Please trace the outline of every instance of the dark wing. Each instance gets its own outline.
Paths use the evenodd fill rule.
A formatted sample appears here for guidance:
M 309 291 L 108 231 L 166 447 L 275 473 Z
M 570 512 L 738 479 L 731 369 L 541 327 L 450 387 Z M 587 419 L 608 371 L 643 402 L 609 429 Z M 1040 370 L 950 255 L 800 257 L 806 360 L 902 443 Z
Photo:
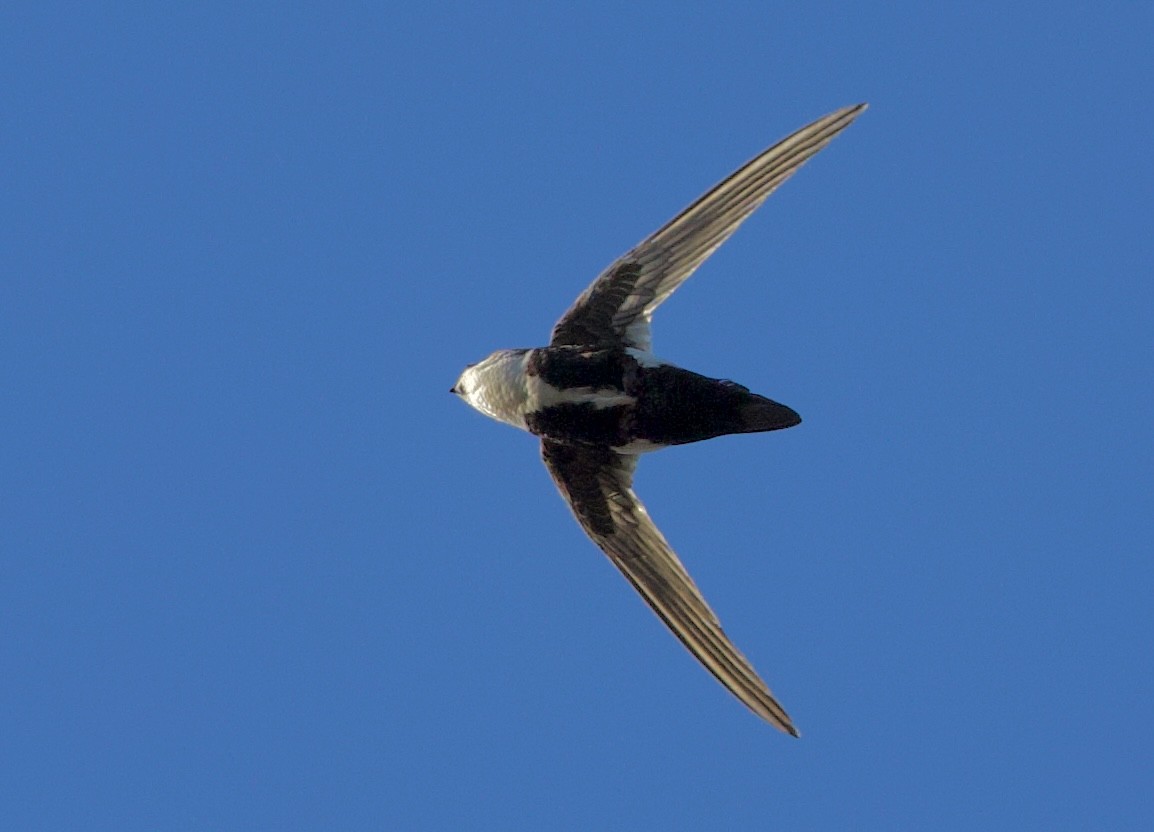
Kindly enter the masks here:
M 547 468 L 584 529 L 686 647 L 726 687 L 756 714 L 787 733 L 799 736 L 790 719 L 748 661 L 731 642 L 687 572 L 630 487 L 637 456 L 619 454 L 607 448 L 569 445 L 543 440 L 542 455 Z
M 652 235 L 611 265 L 591 284 L 554 327 L 551 345 L 624 346 L 650 350 L 650 321 L 653 311 L 696 270 L 781 183 L 846 127 L 867 107 L 865 103 L 835 111 L 807 126 L 758 155 L 713 188 Z

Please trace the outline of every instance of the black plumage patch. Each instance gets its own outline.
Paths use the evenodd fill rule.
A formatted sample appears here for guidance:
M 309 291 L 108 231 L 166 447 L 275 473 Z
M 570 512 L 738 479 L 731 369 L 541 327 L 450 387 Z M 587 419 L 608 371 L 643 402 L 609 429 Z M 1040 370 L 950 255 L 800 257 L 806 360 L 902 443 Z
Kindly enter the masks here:
M 620 446 L 626 444 L 630 438 L 627 434 L 627 419 L 630 406 L 625 405 L 602 407 L 587 403 L 567 403 L 551 406 L 526 415 L 527 428 L 536 435 L 564 441 L 603 446 Z
M 534 434 L 562 441 L 621 448 L 640 439 L 658 446 L 685 444 L 728 434 L 778 429 L 795 425 L 800 419 L 791 409 L 756 394 L 733 381 L 713 379 L 672 365 L 643 366 L 625 350 L 565 346 L 534 349 L 525 371 L 558 391 L 591 389 L 608 398 L 617 393 L 632 398 L 632 403 L 599 407 L 591 402 L 564 402 L 525 415 L 528 427 Z
M 601 390 L 625 391 L 625 372 L 637 362 L 622 349 L 592 349 L 585 347 L 551 347 L 533 350 L 525 371 L 531 376 L 536 376 L 555 389 L 562 390 L 586 387 Z

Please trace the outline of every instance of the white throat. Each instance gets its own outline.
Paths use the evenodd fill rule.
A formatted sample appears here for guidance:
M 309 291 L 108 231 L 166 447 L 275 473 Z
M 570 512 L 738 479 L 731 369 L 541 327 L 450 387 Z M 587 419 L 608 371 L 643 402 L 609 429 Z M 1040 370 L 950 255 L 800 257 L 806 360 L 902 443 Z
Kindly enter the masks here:
M 461 375 L 454 389 L 469 405 L 488 416 L 516 427 L 527 430 L 525 417 L 528 401 L 525 366 L 531 353 L 524 350 L 501 350 L 492 354 L 479 363 L 468 368 Z

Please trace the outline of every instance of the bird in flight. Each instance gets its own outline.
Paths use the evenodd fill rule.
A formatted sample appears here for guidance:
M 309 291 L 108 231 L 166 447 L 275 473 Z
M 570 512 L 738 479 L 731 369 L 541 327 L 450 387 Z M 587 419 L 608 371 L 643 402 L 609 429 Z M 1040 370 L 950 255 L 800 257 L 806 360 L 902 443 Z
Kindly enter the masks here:
M 791 720 L 744 655 L 731 642 L 692 579 L 632 489 L 633 474 L 641 453 L 729 434 L 769 431 L 796 426 L 801 419 L 793 409 L 754 393 L 734 382 L 706 377 L 661 360 L 651 352 L 651 315 L 736 229 L 783 182 L 866 110 L 865 103 L 831 112 L 760 153 L 615 262 L 599 275 L 554 326 L 548 347 L 500 350 L 466 368 L 450 390 L 483 414 L 540 436 L 543 461 L 580 525 L 690 652 L 749 709 L 782 731 L 799 736 Z

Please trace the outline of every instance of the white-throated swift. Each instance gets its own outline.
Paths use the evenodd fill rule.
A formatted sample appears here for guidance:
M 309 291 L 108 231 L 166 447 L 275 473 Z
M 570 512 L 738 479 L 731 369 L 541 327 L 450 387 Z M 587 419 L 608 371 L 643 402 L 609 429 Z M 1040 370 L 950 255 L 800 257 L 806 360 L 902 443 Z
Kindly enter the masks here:
M 633 474 L 641 453 L 729 434 L 769 431 L 796 426 L 801 420 L 795 411 L 733 382 L 705 377 L 661 360 L 651 352 L 650 322 L 653 313 L 773 191 L 864 111 L 865 103 L 832 112 L 759 154 L 606 269 L 559 320 L 546 347 L 498 351 L 465 369 L 451 390 L 483 414 L 540 436 L 543 461 L 582 527 L 686 647 L 728 689 L 758 715 L 785 732 L 798 736 L 792 721 L 743 654 L 729 640 L 706 601 L 632 489 Z

